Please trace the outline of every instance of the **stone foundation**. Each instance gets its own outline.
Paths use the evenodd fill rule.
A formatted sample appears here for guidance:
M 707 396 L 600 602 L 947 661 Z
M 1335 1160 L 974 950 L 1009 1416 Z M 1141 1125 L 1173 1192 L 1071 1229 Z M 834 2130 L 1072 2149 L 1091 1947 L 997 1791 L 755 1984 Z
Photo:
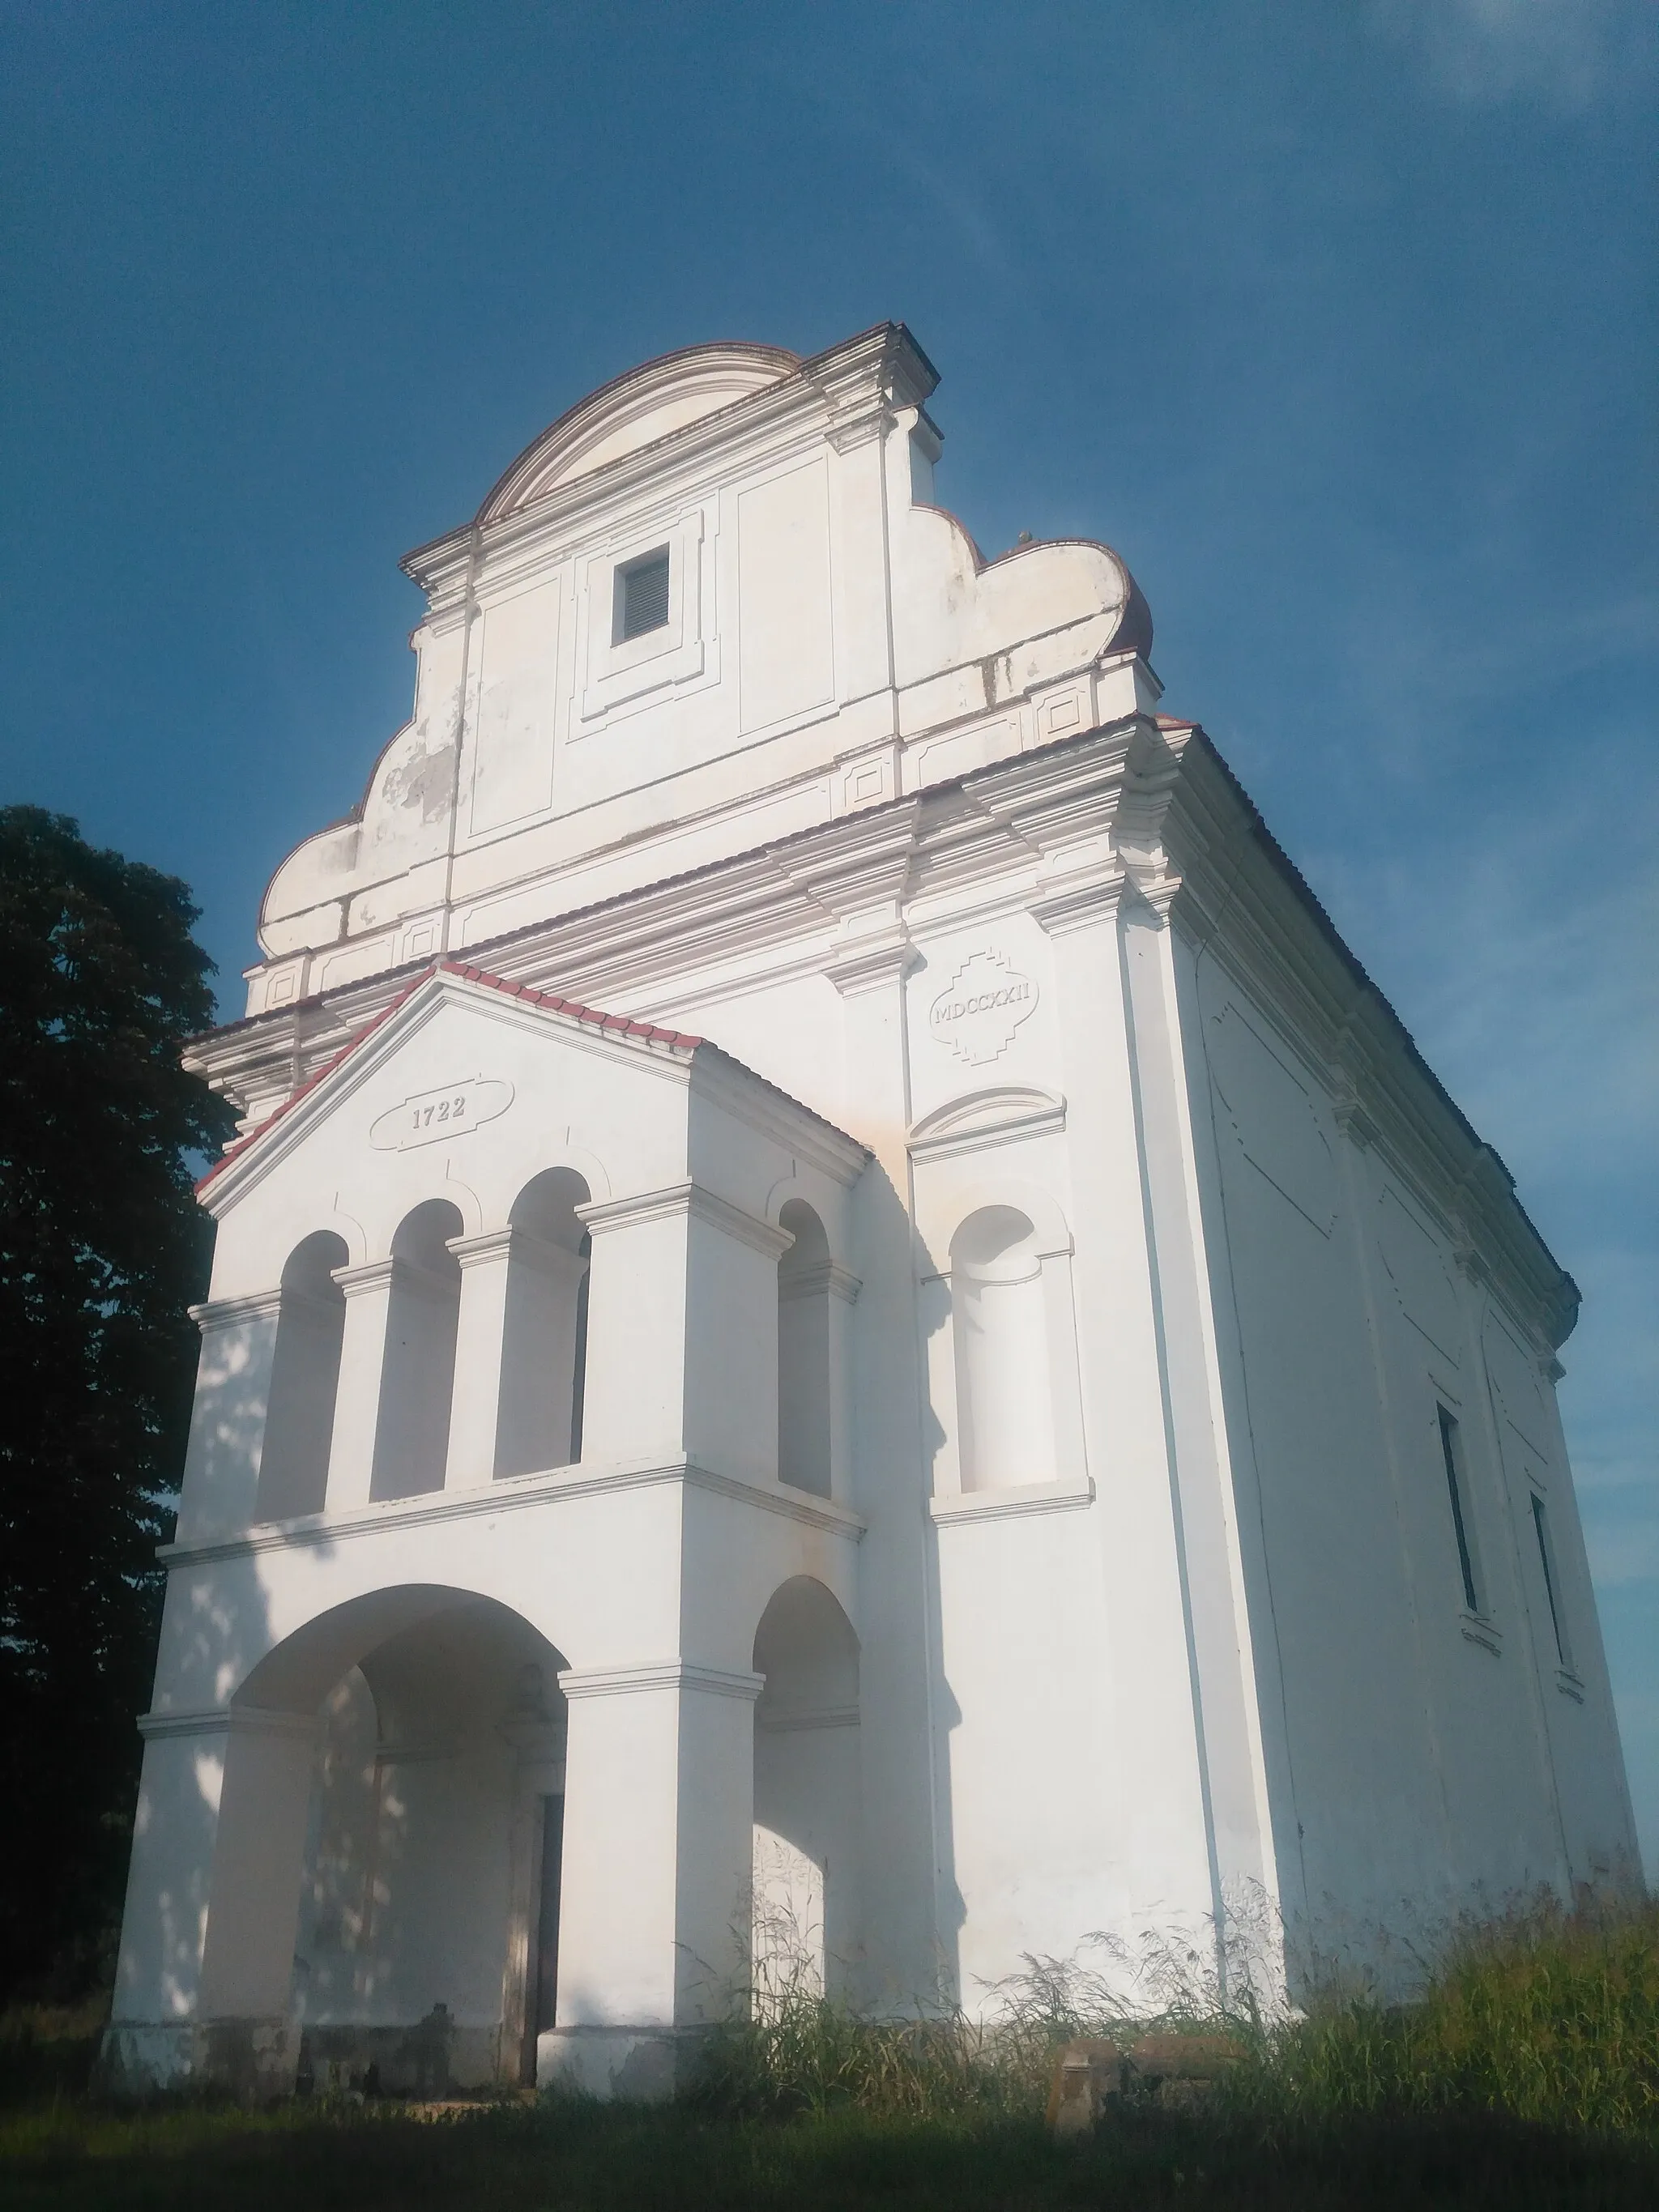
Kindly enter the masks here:
M 538 2088 L 566 2087 L 608 2101 L 663 2102 L 672 2098 L 690 2076 L 702 2041 L 702 2030 L 653 2026 L 578 2027 L 543 2032 L 537 2039 L 536 2081 Z
M 165 2091 L 211 2087 L 224 2090 L 240 2101 L 259 2104 L 294 2093 L 301 2048 L 298 2023 L 280 2017 L 158 2023 L 113 2021 L 106 2031 L 95 2073 L 96 2085 L 106 2093 L 121 2096 L 145 2096 Z

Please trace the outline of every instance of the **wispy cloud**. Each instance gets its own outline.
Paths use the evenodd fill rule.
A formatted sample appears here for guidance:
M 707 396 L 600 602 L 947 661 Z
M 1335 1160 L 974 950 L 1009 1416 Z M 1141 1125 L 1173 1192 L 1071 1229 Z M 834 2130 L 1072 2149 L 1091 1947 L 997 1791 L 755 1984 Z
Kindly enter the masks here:
M 1373 17 L 1384 34 L 1409 44 L 1421 54 L 1436 88 L 1466 105 L 1483 105 L 1525 98 L 1572 114 L 1629 87 L 1633 75 L 1651 77 L 1659 58 L 1659 15 L 1650 0 L 1376 0 Z

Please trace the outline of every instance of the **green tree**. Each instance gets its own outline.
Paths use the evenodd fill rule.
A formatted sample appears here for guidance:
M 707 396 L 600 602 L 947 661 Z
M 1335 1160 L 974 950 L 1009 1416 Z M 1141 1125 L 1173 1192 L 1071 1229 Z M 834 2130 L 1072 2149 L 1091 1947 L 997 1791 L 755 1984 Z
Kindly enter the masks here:
M 215 1153 L 232 1127 L 228 1107 L 179 1066 L 181 1040 L 212 1020 L 211 962 L 190 936 L 198 913 L 184 883 L 82 841 L 75 821 L 30 806 L 0 807 L 0 1989 L 88 1978 L 120 1906 L 140 1748 L 133 1721 L 147 1701 L 161 1587 L 153 1548 L 167 1532 L 190 1412 L 197 1336 L 185 1309 L 205 1285 L 211 1237 L 192 1200 L 191 1157 Z

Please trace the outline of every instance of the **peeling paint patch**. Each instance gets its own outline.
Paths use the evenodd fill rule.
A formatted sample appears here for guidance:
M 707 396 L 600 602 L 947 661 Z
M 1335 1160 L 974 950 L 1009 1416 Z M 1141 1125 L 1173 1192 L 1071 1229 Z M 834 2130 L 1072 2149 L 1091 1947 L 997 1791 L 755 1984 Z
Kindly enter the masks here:
M 423 734 L 416 738 L 404 760 L 389 770 L 383 790 L 386 805 L 404 810 L 418 809 L 422 822 L 428 823 L 444 819 L 450 811 L 457 750 L 453 740 L 434 751 L 428 750 Z

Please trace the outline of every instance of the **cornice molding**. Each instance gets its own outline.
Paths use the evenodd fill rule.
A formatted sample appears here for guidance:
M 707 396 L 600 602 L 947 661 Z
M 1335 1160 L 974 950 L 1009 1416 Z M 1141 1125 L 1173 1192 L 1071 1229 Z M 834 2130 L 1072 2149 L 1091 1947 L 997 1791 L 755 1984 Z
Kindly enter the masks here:
M 855 1303 L 862 1286 L 862 1279 L 833 1260 L 823 1260 L 780 1279 L 780 1302 L 788 1302 L 823 1295 L 834 1296 L 850 1306 Z
M 794 1490 L 765 1486 L 678 1458 L 593 1468 L 580 1465 L 519 1477 L 501 1477 L 469 1490 L 443 1491 L 260 1526 L 241 1535 L 198 1543 L 176 1543 L 157 1547 L 155 1557 L 168 1570 L 179 1571 L 281 1551 L 327 1549 L 343 1541 L 508 1512 L 556 1507 L 570 1500 L 641 1488 L 679 1486 L 702 1491 L 857 1544 L 867 1526 L 858 1515 L 831 1501 Z
M 250 1322 L 275 1317 L 280 1313 L 283 1295 L 281 1286 L 207 1301 L 187 1307 L 187 1312 L 204 1336 Z
M 750 1213 L 691 1179 L 655 1189 L 596 1201 L 574 1208 L 576 1215 L 596 1237 L 665 1219 L 697 1219 L 752 1249 L 775 1262 L 794 1243 L 792 1235 Z
M 1170 917 L 1188 941 L 1271 1011 L 1312 1069 L 1323 1072 L 1327 1097 L 1340 1126 L 1352 1141 L 1366 1143 L 1455 1241 L 1460 1233 L 1492 1272 L 1492 1287 L 1523 1328 L 1541 1325 L 1555 1343 L 1569 1334 L 1577 1309 L 1577 1291 L 1523 1212 L 1506 1170 L 1443 1091 L 1395 1013 L 1276 846 L 1212 744 L 1186 743 L 1162 824 L 1181 877 Z
M 675 1691 L 693 1691 L 755 1702 L 764 1689 L 765 1677 L 758 1674 L 723 1670 L 677 1658 L 662 1662 L 586 1669 L 559 1669 L 557 1681 L 568 1699 Z
M 1081 1510 L 1091 1505 L 1096 1493 L 1091 1479 L 1081 1483 L 1062 1482 L 948 1495 L 935 1495 L 928 1500 L 929 1517 L 940 1528 L 1037 1514 Z
M 137 1730 L 147 1741 L 210 1735 L 233 1735 L 274 1737 L 313 1743 L 319 1732 L 319 1717 L 249 1706 L 233 1705 L 222 1708 L 150 1711 L 137 1717 Z

